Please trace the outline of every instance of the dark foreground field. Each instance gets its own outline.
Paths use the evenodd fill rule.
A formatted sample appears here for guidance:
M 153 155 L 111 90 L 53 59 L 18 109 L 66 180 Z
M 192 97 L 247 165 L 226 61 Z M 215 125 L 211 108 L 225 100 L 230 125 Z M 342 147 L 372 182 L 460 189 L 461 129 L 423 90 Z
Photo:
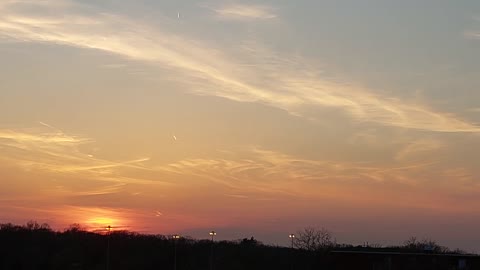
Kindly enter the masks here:
M 253 239 L 214 242 L 207 240 L 197 240 L 186 238 L 174 239 L 160 235 L 145 235 L 123 231 L 106 234 L 88 232 L 74 227 L 59 233 L 42 226 L 16 226 L 4 223 L 0 230 L 0 269 L 8 270 L 12 269 L 56 269 L 60 270 L 77 269 L 99 270 L 112 269 L 176 269 L 180 270 L 195 269 L 235 270 L 240 269 L 254 270 L 277 269 L 321 269 L 410 270 L 427 270 L 480 269 L 480 257 L 463 254 L 424 252 L 403 248 L 379 248 L 355 247 L 346 245 L 311 251 L 264 245 Z

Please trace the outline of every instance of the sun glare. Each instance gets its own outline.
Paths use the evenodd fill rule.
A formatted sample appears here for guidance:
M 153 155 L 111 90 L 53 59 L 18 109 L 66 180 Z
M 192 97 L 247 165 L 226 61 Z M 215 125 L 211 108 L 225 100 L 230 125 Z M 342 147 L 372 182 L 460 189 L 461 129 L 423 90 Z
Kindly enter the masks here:
M 87 228 L 92 231 L 103 232 L 115 230 L 119 226 L 121 222 L 117 219 L 108 217 L 94 217 L 87 219 L 86 222 L 85 221 Z
M 71 224 L 77 221 L 84 228 L 89 231 L 102 233 L 103 232 L 115 230 L 124 230 L 131 229 L 132 224 L 130 219 L 127 217 L 122 209 L 99 208 L 93 207 L 67 207 L 60 210 L 63 214 L 65 219 L 65 224 Z
M 102 231 L 116 229 L 126 225 L 124 219 L 119 217 L 119 213 L 108 209 L 88 209 L 88 211 L 84 211 L 84 224 L 89 230 L 94 231 Z
M 94 217 L 87 220 L 87 224 L 90 225 L 99 227 L 100 226 L 106 227 L 108 226 L 112 226 L 119 222 L 118 221 L 118 220 L 112 218 L 104 217 Z

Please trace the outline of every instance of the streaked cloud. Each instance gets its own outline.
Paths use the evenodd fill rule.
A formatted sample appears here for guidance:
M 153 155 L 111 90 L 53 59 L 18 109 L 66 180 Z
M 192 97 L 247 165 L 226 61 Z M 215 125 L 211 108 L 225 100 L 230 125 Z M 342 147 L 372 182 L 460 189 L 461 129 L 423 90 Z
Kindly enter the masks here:
M 128 66 L 125 64 L 106 64 L 101 66 L 102 68 L 113 69 L 118 69 L 125 68 Z
M 480 32 L 476 31 L 466 31 L 464 34 L 464 36 L 468 39 L 472 39 L 476 40 L 480 39 Z
M 480 39 L 480 31 L 478 30 L 478 22 L 480 22 L 480 18 L 479 16 L 476 16 L 472 17 L 472 21 L 473 21 L 475 26 L 465 31 L 464 32 L 464 37 L 468 39 L 472 39 L 476 40 Z M 477 27 L 475 27 L 476 25 Z
M 18 143 L 19 147 L 22 145 L 28 145 L 32 142 L 32 146 L 39 146 L 37 147 L 47 146 L 52 143 L 56 144 L 65 145 L 71 145 L 85 143 L 91 141 L 88 139 L 86 139 L 67 135 L 63 133 L 47 133 L 33 134 L 25 132 L 20 131 L 6 130 L 0 130 L 0 139 L 7 140 Z
M 190 85 L 190 91 L 197 94 L 221 97 L 242 102 L 256 102 L 283 109 L 293 114 L 320 120 L 320 115 L 312 115 L 308 109 L 317 106 L 338 109 L 358 121 L 366 121 L 388 126 L 437 132 L 480 132 L 480 127 L 449 113 L 440 112 L 424 104 L 406 101 L 397 97 L 385 96 L 353 82 L 342 82 L 342 80 L 325 78 L 304 59 L 297 57 L 282 56 L 255 43 L 244 46 L 241 51 L 222 50 L 209 43 L 183 37 L 164 29 L 152 28 L 146 24 L 121 16 L 102 13 L 90 13 L 86 15 L 74 14 L 75 20 L 65 17 L 59 17 L 35 15 L 13 8 L 14 4 L 4 4 L 4 10 L 0 16 L 0 34 L 20 41 L 33 42 L 44 42 L 99 50 L 135 60 L 170 68 L 184 84 Z M 261 16 L 262 12 L 257 14 L 251 10 L 251 16 Z M 239 14 L 250 14 L 244 10 Z M 245 61 L 249 62 L 249 66 L 244 66 Z
M 279 152 L 250 147 L 242 148 L 235 152 L 224 151 L 221 158 L 208 158 L 203 157 L 183 159 L 169 164 L 158 164 L 148 158 L 135 159 L 121 162 L 93 157 L 79 147 L 94 143 L 94 140 L 80 136 L 73 136 L 42 122 L 43 128 L 18 130 L 0 130 L 0 146 L 5 154 L 0 159 L 5 164 L 9 164 L 28 170 L 36 170 L 70 179 L 87 177 L 91 183 L 100 181 L 106 184 L 95 184 L 81 190 L 73 191 L 66 182 L 53 183 L 49 188 L 50 192 L 66 196 L 95 196 L 119 193 L 129 184 L 142 185 L 146 184 L 165 187 L 185 185 L 190 188 L 198 183 L 206 184 L 213 183 L 225 190 L 228 197 L 246 198 L 255 193 L 257 199 L 272 196 L 290 196 L 308 194 L 309 189 L 305 190 L 305 186 L 354 184 L 397 183 L 404 185 L 419 184 L 418 176 L 435 167 L 437 160 L 420 161 L 414 158 L 442 148 L 444 144 L 440 141 L 424 139 L 412 142 L 399 151 L 395 158 L 400 162 L 394 165 L 381 165 L 372 163 L 306 159 Z M 189 180 L 182 185 L 182 179 Z M 242 155 L 246 158 L 237 158 Z
M 213 10 L 216 14 L 218 18 L 225 20 L 260 20 L 273 19 L 277 17 L 277 15 L 273 13 L 273 9 L 271 7 L 258 5 L 234 4 L 235 5 L 230 5 L 219 8 L 214 8 Z
M 29 170 L 36 170 L 60 174 L 68 174 L 70 175 L 80 173 L 89 174 L 91 180 L 98 180 L 109 182 L 142 183 L 143 180 L 124 177 L 115 177 L 115 171 L 120 169 L 141 170 L 148 170 L 142 164 L 150 160 L 147 158 L 142 158 L 120 162 L 97 158 L 87 152 L 81 150 L 80 147 L 94 143 L 94 140 L 80 136 L 75 136 L 69 135 L 60 130 L 56 129 L 52 131 L 52 127 L 48 124 L 42 123 L 43 128 L 33 128 L 21 130 L 5 129 L 0 129 L 0 145 L 4 150 L 5 154 L 0 159 L 7 163 Z M 105 193 L 101 189 L 91 193 Z
M 399 160 L 403 160 L 418 157 L 419 154 L 423 154 L 431 155 L 435 150 L 439 150 L 447 145 L 443 142 L 438 140 L 430 139 L 420 139 L 410 143 L 405 147 L 399 151 L 395 157 L 395 159 Z
M 344 183 L 364 183 L 397 182 L 407 184 L 414 182 L 413 173 L 430 167 L 433 163 L 424 163 L 406 164 L 398 166 L 382 166 L 365 163 L 302 159 L 278 152 L 252 148 L 246 152 L 249 159 L 192 159 L 182 160 L 157 169 L 162 170 L 180 175 L 185 174 L 203 178 L 230 188 L 246 191 L 260 191 L 268 193 L 279 193 L 290 194 L 294 192 L 304 193 L 304 188 L 309 185 L 333 183 L 339 184 Z M 411 172 L 411 179 L 407 180 Z
M 225 197 L 231 198 L 235 201 L 279 201 L 284 202 L 299 199 L 313 201 L 363 203 L 374 205 L 400 205 L 404 207 L 423 208 L 442 212 L 457 211 L 456 207 L 451 207 L 447 204 L 451 199 L 457 205 L 470 200 L 466 198 L 455 198 L 457 193 L 467 190 L 474 194 L 479 194 L 478 184 L 471 180 L 472 171 L 450 164 L 450 169 L 439 161 L 432 160 L 421 162 L 417 160 L 410 161 L 406 159 L 392 164 L 386 164 L 305 159 L 274 151 L 251 148 L 240 154 L 247 157 L 242 159 L 234 158 L 204 159 L 200 158 L 183 160 L 157 168 L 173 175 L 172 177 L 181 181 L 185 179 L 195 179 L 194 183 L 189 181 L 189 186 L 207 187 L 213 195 L 222 192 Z M 452 177 L 461 177 L 462 181 L 452 183 Z M 413 195 L 405 202 L 404 197 L 407 193 Z

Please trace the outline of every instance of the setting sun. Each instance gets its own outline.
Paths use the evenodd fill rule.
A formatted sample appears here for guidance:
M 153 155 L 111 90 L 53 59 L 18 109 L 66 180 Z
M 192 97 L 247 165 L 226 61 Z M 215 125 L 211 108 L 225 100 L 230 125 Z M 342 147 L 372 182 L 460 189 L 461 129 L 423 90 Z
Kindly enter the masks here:
M 91 218 L 85 221 L 86 226 L 90 227 L 88 228 L 99 229 L 99 228 L 102 229 L 108 228 L 108 226 L 116 227 L 114 226 L 119 223 L 118 220 L 112 218 L 102 217 L 93 217 L 95 218 Z
M 105 231 L 110 225 L 113 230 L 117 230 L 130 229 L 132 225 L 129 218 L 124 215 L 122 209 L 99 208 L 79 207 L 65 207 L 67 208 L 58 209 L 56 212 L 63 213 L 63 217 L 62 222 L 66 228 L 70 224 L 76 223 L 80 223 L 80 225 L 90 231 Z

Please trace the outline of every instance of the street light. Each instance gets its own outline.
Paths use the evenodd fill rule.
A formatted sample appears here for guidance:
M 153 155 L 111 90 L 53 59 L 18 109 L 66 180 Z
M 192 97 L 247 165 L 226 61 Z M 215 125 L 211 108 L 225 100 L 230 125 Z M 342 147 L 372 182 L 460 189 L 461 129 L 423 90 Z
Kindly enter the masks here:
M 178 235 L 176 234 L 172 236 L 172 238 L 174 242 L 174 270 L 178 269 L 177 268 L 177 240 L 180 239 L 180 235 Z
M 289 234 L 289 238 L 291 239 L 291 244 L 292 250 L 294 248 L 294 244 L 295 234 Z
M 214 236 L 218 235 L 217 234 L 215 231 L 211 231 L 209 234 L 211 237 L 213 243 L 214 240 Z
M 209 234 L 211 237 L 211 247 L 210 264 L 210 270 L 213 270 L 213 266 L 214 250 L 214 238 L 217 234 L 216 232 L 212 230 Z
M 294 268 L 294 244 L 295 234 L 289 234 L 289 238 L 291 239 L 291 269 L 293 270 Z

